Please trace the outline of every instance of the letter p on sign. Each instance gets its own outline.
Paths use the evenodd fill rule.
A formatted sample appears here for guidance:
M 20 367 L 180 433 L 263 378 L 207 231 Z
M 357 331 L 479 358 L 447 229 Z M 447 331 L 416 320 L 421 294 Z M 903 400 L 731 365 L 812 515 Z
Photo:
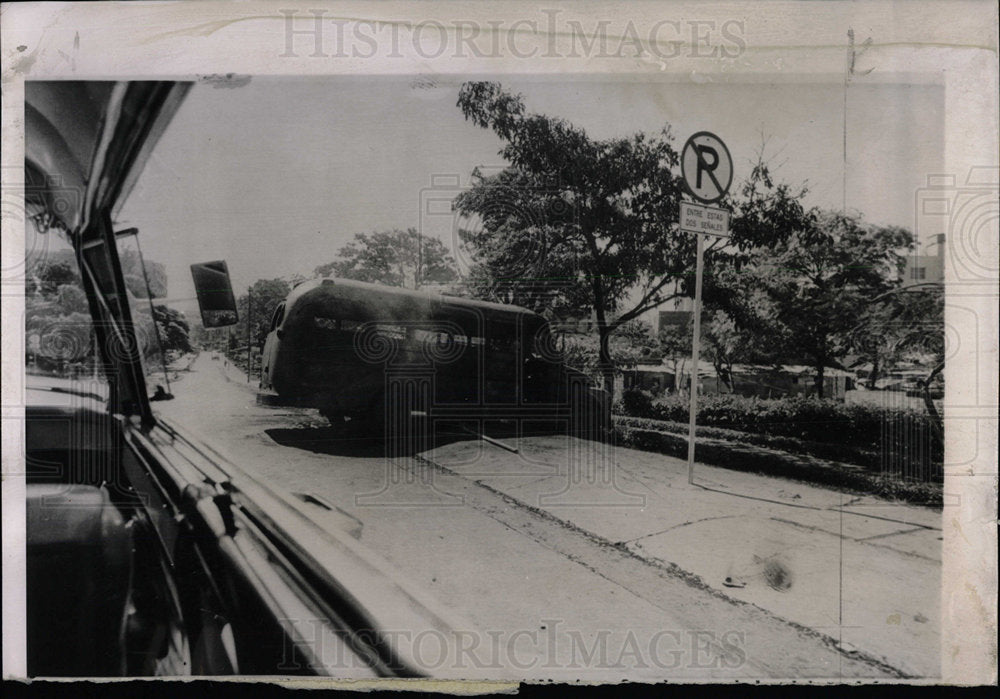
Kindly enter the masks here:
M 695 134 L 688 139 L 682 151 L 681 158 L 682 174 L 687 191 L 697 201 L 707 204 L 716 202 L 726 195 L 731 185 L 733 177 L 733 163 L 729 152 L 722 140 L 709 132 L 703 131 Z

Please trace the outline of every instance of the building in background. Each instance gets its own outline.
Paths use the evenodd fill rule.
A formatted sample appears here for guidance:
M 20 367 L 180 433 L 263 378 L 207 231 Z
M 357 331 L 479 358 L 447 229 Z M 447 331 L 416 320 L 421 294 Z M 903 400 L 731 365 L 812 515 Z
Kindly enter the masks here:
M 904 287 L 925 283 L 944 283 L 944 277 L 945 233 L 932 236 L 929 242 L 922 245 L 918 242 L 918 246 L 913 253 L 907 255 L 902 282 Z

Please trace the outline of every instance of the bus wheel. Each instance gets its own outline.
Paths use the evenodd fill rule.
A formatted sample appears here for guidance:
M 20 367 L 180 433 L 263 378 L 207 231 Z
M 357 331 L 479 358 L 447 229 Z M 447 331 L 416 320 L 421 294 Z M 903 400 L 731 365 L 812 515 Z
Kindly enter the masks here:
M 345 427 L 347 423 L 345 417 L 342 413 L 324 409 L 319 410 L 320 415 L 328 421 L 332 427 L 339 428 Z

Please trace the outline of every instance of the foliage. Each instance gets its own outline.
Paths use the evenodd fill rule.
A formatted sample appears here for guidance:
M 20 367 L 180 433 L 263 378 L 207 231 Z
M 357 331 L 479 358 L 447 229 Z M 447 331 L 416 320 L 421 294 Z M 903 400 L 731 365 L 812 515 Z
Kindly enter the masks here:
M 33 266 L 28 272 L 26 280 L 25 312 L 26 360 L 31 366 L 62 372 L 74 363 L 90 363 L 93 358 L 92 332 L 86 297 L 81 288 L 71 251 L 65 251 L 65 255 L 56 255 Z
M 765 474 L 833 487 L 840 491 L 862 495 L 869 494 L 892 499 L 898 499 L 925 506 L 940 507 L 943 499 L 941 482 L 913 482 L 888 473 L 876 473 L 850 465 L 772 449 L 761 449 L 756 446 L 728 440 L 701 438 L 698 445 L 697 457 L 699 462 L 733 470 Z M 668 455 L 678 459 L 685 459 L 687 451 L 687 441 L 684 435 L 658 429 L 653 425 L 629 424 L 616 417 L 615 422 L 615 437 L 618 445 Z
M 941 284 L 901 289 L 887 294 L 869 307 L 850 337 L 851 349 L 858 354 L 854 366 L 864 363 L 871 365 L 867 383 L 870 389 L 874 388 L 880 376 L 890 372 L 903 361 L 914 361 L 928 363 L 934 368 L 944 361 L 944 290 Z
M 251 344 L 262 349 L 275 310 L 291 291 L 291 285 L 282 278 L 257 280 L 251 287 L 249 293 L 240 296 L 237 300 L 238 313 L 241 322 L 234 327 L 235 334 L 244 345 L 247 341 L 248 329 Z
M 825 367 L 843 368 L 841 361 L 852 349 L 851 336 L 876 298 L 898 287 L 905 259 L 899 252 L 912 247 L 913 236 L 903 228 L 877 226 L 866 223 L 860 215 L 841 212 L 815 211 L 809 222 L 786 238 L 752 252 L 739 273 L 715 275 L 713 282 L 714 303 L 724 307 L 744 329 L 753 330 L 757 336 L 779 339 L 786 360 L 806 359 L 815 370 L 815 393 L 822 398 Z
M 612 359 L 617 370 L 625 370 L 633 368 L 643 359 L 653 356 L 658 349 L 650 325 L 643 321 L 635 320 L 623 325 L 611 340 L 610 344 Z M 564 334 L 563 362 L 593 378 L 598 378 L 600 373 L 599 348 L 597 338 L 592 335 L 572 334 Z
M 154 318 L 159 327 L 160 340 L 164 351 L 175 351 L 187 353 L 193 351 L 189 337 L 190 333 L 190 328 L 183 313 L 163 305 L 154 305 Z
M 77 272 L 72 251 L 61 250 L 54 253 L 51 259 L 36 264 L 27 274 L 25 306 L 26 353 L 30 362 L 39 367 L 61 372 L 71 370 L 74 365 L 90 365 L 94 358 L 93 333 L 88 301 Z M 155 306 L 151 317 L 146 297 L 146 285 L 138 252 L 131 250 L 122 250 L 121 259 L 127 294 L 132 311 L 135 333 L 142 355 L 148 359 L 159 354 L 160 348 L 153 322 L 155 317 L 164 351 L 190 352 L 189 325 L 182 312 L 160 305 Z M 162 263 L 145 262 L 153 297 L 166 295 L 166 275 Z
M 31 269 L 26 278 L 26 296 L 38 295 L 47 296 L 55 293 L 60 286 L 79 283 L 79 277 L 75 270 L 75 266 L 67 261 L 54 261 L 50 262 L 40 262 Z
M 630 389 L 623 392 L 621 400 L 614 405 L 614 412 L 623 415 L 638 418 L 650 419 L 655 413 L 652 398 L 648 393 L 637 389 Z
M 67 283 L 59 286 L 56 293 L 57 302 L 62 310 L 67 313 L 85 313 L 89 310 L 87 299 L 85 294 L 78 284 L 74 283 Z
M 683 186 L 678 171 L 679 160 L 668 125 L 654 138 L 642 133 L 599 141 L 561 118 L 527 113 L 522 98 L 491 82 L 468 82 L 460 90 L 458 104 L 465 117 L 481 128 L 489 128 L 504 142 L 500 154 L 510 166 L 490 177 L 474 170 L 472 187 L 454 200 L 455 208 L 470 223 L 459 231 L 474 260 L 473 273 L 476 294 L 575 317 L 595 314 L 600 368 L 607 388 L 613 388 L 615 364 L 610 339 L 621 326 L 672 298 L 691 294 L 695 238 L 678 229 L 677 216 Z M 736 217 L 733 240 L 737 248 L 778 240 L 789 233 L 789 223 L 802 219 L 796 192 L 774 185 L 765 166 L 754 170 L 755 181 L 744 186 L 740 201 L 731 203 Z M 712 248 L 706 258 L 726 255 Z
M 885 466 L 882 450 L 862 449 L 846 442 L 819 442 L 803 440 L 798 438 L 699 425 L 696 431 L 698 438 L 718 439 L 741 444 L 751 445 L 819 458 L 844 463 L 857 465 L 876 471 L 882 471 Z M 682 435 L 688 435 L 688 424 L 684 422 L 671 422 L 646 418 L 637 418 L 618 415 L 615 419 L 616 425 L 632 428 L 665 432 Z M 943 454 L 939 451 L 933 454 L 937 466 L 925 468 L 929 477 L 941 479 L 944 475 L 941 466 Z
M 146 278 L 149 278 L 149 289 L 153 298 L 164 298 L 167 293 L 167 279 L 164 264 L 148 260 L 144 262 L 136 250 L 127 248 L 120 250 L 120 258 L 123 276 L 126 286 L 131 294 L 138 299 L 147 299 Z M 145 277 L 143 268 L 145 266 Z
M 334 261 L 318 266 L 315 270 L 316 277 L 335 276 L 361 281 L 415 289 L 427 283 L 445 283 L 455 281 L 458 277 L 456 265 L 448 250 L 440 240 L 423 236 L 414 227 L 404 231 L 396 229 L 368 234 L 357 234 L 352 242 L 340 248 Z
M 918 411 L 897 409 L 891 410 L 870 405 L 849 405 L 830 400 L 799 397 L 764 399 L 734 395 L 699 396 L 697 425 L 821 443 L 848 444 L 855 449 L 878 453 L 889 446 L 884 443 L 886 421 L 904 419 L 915 425 L 929 424 L 931 417 Z M 614 412 L 632 417 L 686 423 L 689 417 L 689 399 L 679 396 L 669 396 L 655 401 L 640 391 L 625 391 Z M 942 455 L 939 451 L 934 457 L 940 462 Z

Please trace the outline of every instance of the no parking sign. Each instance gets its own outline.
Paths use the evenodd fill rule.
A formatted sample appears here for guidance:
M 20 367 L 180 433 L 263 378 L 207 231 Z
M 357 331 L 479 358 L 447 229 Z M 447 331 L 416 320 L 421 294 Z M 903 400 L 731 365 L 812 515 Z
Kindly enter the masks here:
M 726 146 L 718 136 L 706 131 L 701 131 L 691 136 L 686 142 L 681 154 L 681 170 L 687 193 L 702 204 L 711 204 L 723 198 L 731 186 L 733 177 L 733 165 L 731 156 Z
M 704 245 L 704 235 L 710 235 L 725 238 L 729 237 L 729 211 L 708 206 L 720 200 L 727 194 L 733 180 L 733 165 L 731 156 L 724 142 L 711 132 L 702 131 L 694 134 L 687 140 L 681 154 L 681 170 L 686 192 L 699 203 L 679 202 L 678 222 L 681 230 L 695 234 L 697 238 L 696 255 L 696 284 L 693 315 L 692 358 L 688 442 L 688 463 L 689 483 L 694 483 L 694 465 L 696 436 L 697 390 L 698 369 L 700 365 L 700 326 Z

